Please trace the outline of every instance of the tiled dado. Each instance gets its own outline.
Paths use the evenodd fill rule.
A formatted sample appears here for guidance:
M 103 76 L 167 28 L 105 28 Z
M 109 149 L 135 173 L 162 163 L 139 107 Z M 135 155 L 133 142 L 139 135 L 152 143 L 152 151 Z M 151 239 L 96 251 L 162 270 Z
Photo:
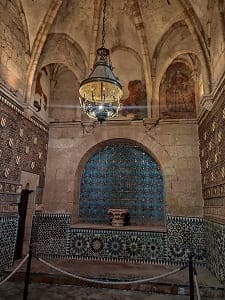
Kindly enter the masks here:
M 38 255 L 42 256 L 46 256 L 54 258 L 55 257 L 66 257 L 66 245 L 68 237 L 71 220 L 71 215 L 55 214 L 38 214 L 33 217 L 32 230 L 31 239 L 34 245 L 34 250 Z
M 144 263 L 162 263 L 166 255 L 166 235 L 163 233 L 152 232 L 136 231 L 104 230 L 105 229 L 74 229 L 76 228 L 70 230 L 67 246 L 67 255 L 72 258 L 105 261 L 143 262 Z
M 14 214 L 16 215 L 0 215 L 0 274 L 8 267 L 12 265 L 15 247 L 17 231 L 18 223 L 18 215 Z
M 42 256 L 53 257 L 62 257 L 91 260 L 108 261 L 134 262 L 164 264 L 162 263 L 179 264 L 181 265 L 187 262 L 187 255 L 190 248 L 194 251 L 196 263 L 205 263 L 204 221 L 200 218 L 167 217 L 167 233 L 157 232 L 126 230 L 106 229 L 70 228 L 71 219 L 71 215 L 53 214 L 41 214 L 35 216 L 33 220 L 33 228 L 32 235 L 36 254 Z
M 205 221 L 205 236 L 207 248 L 206 249 L 206 254 L 207 264 L 208 268 L 212 271 L 221 282 L 224 282 L 225 278 L 225 225 L 224 225 L 209 221 Z

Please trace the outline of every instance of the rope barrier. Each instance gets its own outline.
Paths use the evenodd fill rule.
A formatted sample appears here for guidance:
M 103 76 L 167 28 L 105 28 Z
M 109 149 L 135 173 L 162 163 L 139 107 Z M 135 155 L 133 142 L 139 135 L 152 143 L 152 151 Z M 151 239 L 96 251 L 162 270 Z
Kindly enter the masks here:
M 13 271 L 4 279 L 0 282 L 0 286 L 2 285 L 16 273 L 19 268 L 23 265 L 28 258 L 29 255 L 27 254 L 23 259 Z
M 196 288 L 196 291 L 198 300 L 201 300 L 201 297 L 198 283 L 197 278 L 197 273 L 195 269 L 194 272 L 194 280 Z
M 111 281 L 97 280 L 84 277 L 65 271 L 53 265 L 42 259 L 35 256 L 34 257 L 44 264 L 51 268 L 55 270 L 71 277 L 77 279 L 84 281 L 100 284 L 115 285 L 123 285 L 139 283 L 143 283 L 166 277 L 173 274 L 177 273 L 182 270 L 186 268 L 186 266 L 184 267 L 179 268 L 164 274 L 159 275 L 154 277 L 143 279 L 127 281 Z

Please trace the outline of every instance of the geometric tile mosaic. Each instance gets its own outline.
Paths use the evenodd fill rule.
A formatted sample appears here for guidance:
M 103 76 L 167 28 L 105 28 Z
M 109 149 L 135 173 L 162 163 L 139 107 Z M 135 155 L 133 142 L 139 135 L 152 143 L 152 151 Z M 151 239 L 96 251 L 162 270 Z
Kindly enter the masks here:
M 109 208 L 126 208 L 129 212 L 129 221 L 131 225 L 165 225 L 165 209 L 163 187 L 163 177 L 158 163 L 146 152 L 138 145 L 118 142 L 106 146 L 102 148 L 91 157 L 86 163 L 82 176 L 81 181 L 79 205 L 79 217 L 81 222 L 88 223 L 101 223 L 105 224 L 109 223 L 109 216 L 107 212 Z
M 200 218 L 196 218 L 190 217 L 189 218 L 180 216 L 172 217 L 169 216 L 167 219 L 167 249 L 168 261 L 173 262 L 180 263 L 188 261 L 188 255 L 190 251 L 193 253 L 195 262 L 204 263 L 205 261 L 205 240 L 204 231 L 205 229 L 204 220 Z
M 187 262 L 187 252 L 191 246 L 195 256 L 195 263 L 205 263 L 205 257 L 204 224 L 203 219 L 199 218 L 171 217 L 167 217 L 167 232 L 140 231 L 111 229 L 81 228 L 70 227 L 71 215 L 55 214 L 41 214 L 34 217 L 32 233 L 36 254 L 43 257 L 64 257 L 78 259 L 105 261 L 132 262 L 162 264 L 175 264 L 182 265 Z M 191 234 L 192 238 L 185 240 L 185 233 Z
M 71 228 L 67 246 L 67 256 L 80 259 L 88 259 L 104 261 L 121 261 L 132 262 L 155 263 L 162 263 L 165 256 L 165 240 L 166 238 L 164 233 L 160 233 L 139 231 L 138 232 L 132 231 L 107 230 L 93 229 L 92 230 L 86 229 L 72 229 Z
M 208 221 L 205 221 L 205 226 L 206 228 L 205 233 L 205 237 L 207 246 L 206 249 L 207 265 L 208 267 L 222 283 L 223 282 L 225 281 L 225 225 L 220 224 Z
M 14 214 L 16 215 L 12 215 L 6 216 L 0 215 L 0 273 L 2 273 L 4 269 L 11 266 L 13 261 L 14 253 L 15 246 L 17 233 L 18 219 L 18 215 Z
M 38 214 L 33 217 L 32 228 L 32 236 L 31 240 L 33 241 L 34 247 L 34 251 L 40 255 L 46 255 L 50 257 L 62 257 L 66 255 L 66 245 L 69 228 L 71 221 L 71 215 L 55 214 Z

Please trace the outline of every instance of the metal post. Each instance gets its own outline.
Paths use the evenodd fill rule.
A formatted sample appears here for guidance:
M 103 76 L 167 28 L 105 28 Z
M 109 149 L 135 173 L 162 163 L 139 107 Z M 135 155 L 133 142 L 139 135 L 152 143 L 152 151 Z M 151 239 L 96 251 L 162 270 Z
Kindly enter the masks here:
M 30 242 L 29 249 L 29 256 L 28 256 L 26 272 L 25 276 L 24 287 L 23 300 L 27 300 L 28 296 L 28 291 L 30 279 L 31 262 L 32 260 L 32 245 Z
M 224 300 L 225 298 L 225 276 L 224 278 Z
M 190 300 L 194 300 L 194 273 L 193 262 L 193 258 L 192 260 L 193 256 L 191 252 L 190 251 L 189 258 L 189 278 L 190 294 Z

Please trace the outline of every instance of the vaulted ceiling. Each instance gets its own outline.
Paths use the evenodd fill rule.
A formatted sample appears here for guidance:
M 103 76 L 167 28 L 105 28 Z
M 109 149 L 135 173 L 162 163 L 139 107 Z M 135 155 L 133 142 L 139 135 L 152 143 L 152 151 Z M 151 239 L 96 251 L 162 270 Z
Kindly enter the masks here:
M 143 80 L 146 85 L 147 96 L 151 104 L 158 101 L 160 83 L 169 65 L 175 60 L 183 60 L 187 64 L 192 64 L 192 71 L 198 73 L 200 97 L 204 94 L 209 94 L 224 71 L 224 65 L 220 63 L 225 56 L 223 19 L 225 7 L 224 0 L 107 0 L 106 39 L 106 47 L 110 49 L 113 66 L 122 83 L 126 87 L 129 81 L 134 79 Z M 9 3 L 17 3 L 19 13 L 24 27 L 23 29 L 25 38 L 27 67 L 24 81 L 24 96 L 26 101 L 31 101 L 34 82 L 38 72 L 46 65 L 56 63 L 65 65 L 73 72 L 78 81 L 83 80 L 88 74 L 94 62 L 96 49 L 101 45 L 102 15 L 102 0 L 13 0 L 8 2 L 1 0 L 0 4 L 5 8 L 9 8 Z M 125 94 L 129 93 L 125 89 Z

